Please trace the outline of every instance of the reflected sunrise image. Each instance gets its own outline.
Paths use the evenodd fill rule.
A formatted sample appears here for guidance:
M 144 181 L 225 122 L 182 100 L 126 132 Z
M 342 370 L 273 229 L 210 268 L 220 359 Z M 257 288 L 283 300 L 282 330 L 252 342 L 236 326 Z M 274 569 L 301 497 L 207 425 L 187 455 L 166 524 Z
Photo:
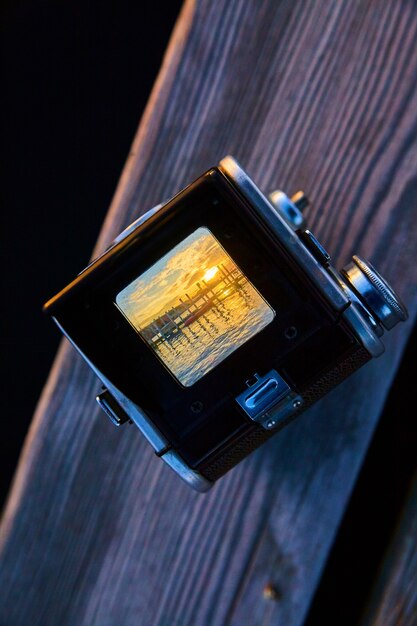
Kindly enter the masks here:
M 206 227 L 200 227 L 175 247 L 150 268 L 121 291 L 116 298 L 116 304 L 136 330 L 155 352 L 165 365 L 184 386 L 190 386 L 273 320 L 274 312 Z

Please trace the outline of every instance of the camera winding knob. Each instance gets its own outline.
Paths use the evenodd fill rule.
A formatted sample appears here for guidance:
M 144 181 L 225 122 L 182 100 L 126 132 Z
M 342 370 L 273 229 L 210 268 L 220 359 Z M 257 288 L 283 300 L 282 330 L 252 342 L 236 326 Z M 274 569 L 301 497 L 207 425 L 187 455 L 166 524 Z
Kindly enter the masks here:
M 374 269 L 372 265 L 356 255 L 352 257 L 352 262 L 343 268 L 341 272 L 348 286 L 364 304 L 370 312 L 382 325 L 387 330 L 392 329 L 398 322 L 406 320 L 408 316 L 406 308 L 399 297 L 380 274 Z

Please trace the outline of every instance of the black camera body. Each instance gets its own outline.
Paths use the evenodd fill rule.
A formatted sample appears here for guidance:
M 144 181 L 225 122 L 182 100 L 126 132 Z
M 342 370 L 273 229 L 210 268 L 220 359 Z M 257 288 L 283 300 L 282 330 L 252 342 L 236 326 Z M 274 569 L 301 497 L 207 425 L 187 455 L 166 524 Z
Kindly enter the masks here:
M 408 314 L 395 293 L 371 266 L 357 256 L 340 274 L 331 266 L 329 255 L 305 226 L 300 209 L 305 199 L 300 195 L 292 200 L 279 191 L 266 198 L 232 157 L 227 157 L 170 200 L 147 213 L 129 227 L 69 285 L 43 307 L 103 382 L 104 390 L 96 399 L 115 424 L 135 423 L 159 455 L 192 487 L 205 492 L 216 480 L 277 431 L 366 362 L 384 351 L 380 336 Z

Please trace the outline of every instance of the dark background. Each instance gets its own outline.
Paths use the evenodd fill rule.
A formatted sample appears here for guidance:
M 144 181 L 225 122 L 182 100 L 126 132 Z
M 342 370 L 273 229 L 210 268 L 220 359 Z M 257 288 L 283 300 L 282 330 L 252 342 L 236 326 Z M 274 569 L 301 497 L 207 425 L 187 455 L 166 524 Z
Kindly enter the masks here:
M 2 357 L 1 498 L 5 498 L 28 426 L 61 338 L 57 329 L 41 312 L 42 303 L 72 279 L 87 263 L 101 227 L 181 5 L 180 0 L 135 2 L 17 0 L 0 5 L 2 57 L 1 74 L 2 97 L 1 232 L 2 321 L 1 332 Z M 353 625 L 362 608 L 386 546 L 395 527 L 416 462 L 415 453 L 417 438 L 413 419 L 415 401 L 406 380 L 415 361 L 416 332 L 414 331 L 337 539 L 307 624 L 321 624 L 331 614 L 333 623 Z
M 60 341 L 60 332 L 41 311 L 42 304 L 70 281 L 87 264 L 114 192 L 138 124 L 160 66 L 173 27 L 182 4 L 181 0 L 128 2 L 121 0 L 116 2 L 79 0 L 15 0 L 1 4 L 0 13 L 2 53 L 1 69 L 2 136 L 1 191 L 2 195 L 1 264 L 2 324 L 1 328 L 2 368 L 1 488 L 2 501 L 6 494 L 28 426 Z

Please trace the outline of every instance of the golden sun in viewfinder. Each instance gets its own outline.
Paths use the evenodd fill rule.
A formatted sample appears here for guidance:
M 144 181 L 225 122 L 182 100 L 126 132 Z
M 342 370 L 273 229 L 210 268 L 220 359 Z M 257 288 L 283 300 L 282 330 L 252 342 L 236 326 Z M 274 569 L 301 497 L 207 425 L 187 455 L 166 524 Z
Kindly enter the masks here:
M 158 261 L 123 289 L 116 297 L 116 304 L 127 319 L 164 365 L 184 387 L 191 386 L 271 322 L 276 314 L 208 229 L 201 226 L 177 245 Z

